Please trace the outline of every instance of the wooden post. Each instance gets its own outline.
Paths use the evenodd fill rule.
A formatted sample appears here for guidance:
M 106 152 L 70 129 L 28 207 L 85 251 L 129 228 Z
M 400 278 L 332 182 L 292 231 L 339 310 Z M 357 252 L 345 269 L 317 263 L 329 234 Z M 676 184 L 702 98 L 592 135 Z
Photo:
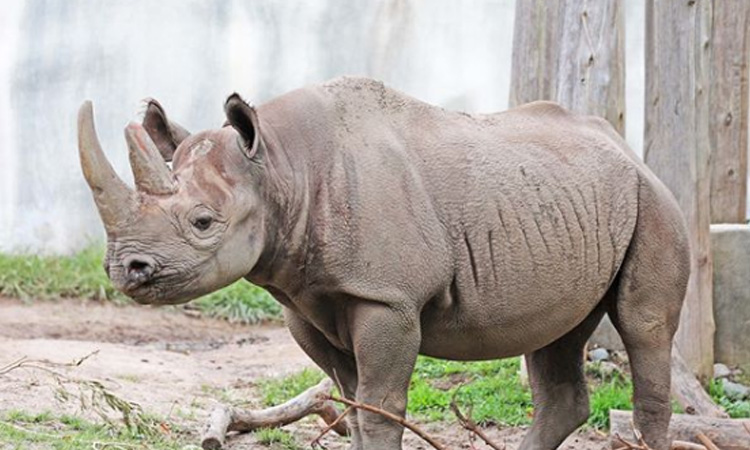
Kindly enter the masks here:
M 516 7 L 510 101 L 510 105 L 514 106 L 537 100 L 553 100 L 574 111 L 604 117 L 623 135 L 625 128 L 625 103 L 624 99 L 625 81 L 623 2 L 615 0 L 588 1 L 584 0 L 543 1 L 535 0 L 517 0 Z
M 748 55 L 750 40 L 750 2 L 743 0 L 713 0 L 712 56 L 710 88 L 710 133 L 712 148 L 711 195 L 711 223 L 744 223 L 746 218 L 748 146 Z
M 708 99 L 710 50 L 711 0 L 662 1 L 646 0 L 646 90 L 644 160 L 674 194 L 687 220 L 692 251 L 691 275 L 675 343 L 691 369 L 704 382 L 711 378 L 713 365 L 713 341 L 715 329 L 712 304 L 712 266 L 709 235 L 710 213 L 710 145 L 708 121 L 709 104 Z

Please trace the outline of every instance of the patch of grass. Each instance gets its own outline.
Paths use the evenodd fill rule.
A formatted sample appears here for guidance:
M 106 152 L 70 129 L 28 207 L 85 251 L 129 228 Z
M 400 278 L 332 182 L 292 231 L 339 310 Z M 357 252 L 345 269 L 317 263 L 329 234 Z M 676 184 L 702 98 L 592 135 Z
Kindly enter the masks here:
M 67 415 L 57 417 L 50 413 L 32 414 L 22 411 L 14 410 L 6 413 L 0 417 L 0 440 L 5 446 L 3 448 L 25 449 L 32 448 L 60 450 L 88 450 L 92 448 L 125 448 L 163 450 L 176 450 L 185 448 L 186 444 L 180 436 L 142 436 L 127 430 L 116 430 L 104 425 L 92 423 L 80 417 Z
M 72 256 L 52 256 L 0 254 L 0 295 L 26 300 L 37 299 L 50 299 L 71 297 L 88 299 L 124 301 L 125 297 L 113 288 L 102 266 L 104 250 L 98 246 L 91 246 Z
M 299 450 L 302 448 L 290 433 L 281 429 L 275 428 L 264 428 L 254 432 L 254 435 L 258 443 L 273 449 L 294 450 Z
M 419 421 L 430 422 L 438 421 L 452 423 L 457 420 L 450 409 L 450 402 L 455 396 L 457 403 L 465 414 L 470 414 L 475 421 L 485 426 L 494 424 L 512 426 L 529 424 L 532 418 L 533 408 L 530 390 L 522 385 L 519 376 L 520 358 L 477 362 L 464 362 L 448 361 L 419 356 L 411 382 L 409 393 L 408 414 Z M 609 409 L 632 410 L 632 381 L 619 372 L 608 374 L 593 369 L 589 377 L 591 414 L 587 426 L 599 429 L 609 429 Z M 258 385 L 265 406 L 272 406 L 286 401 L 319 382 L 324 375 L 318 370 L 307 369 L 282 378 L 262 380 Z
M 425 357 L 420 357 L 417 363 L 410 388 L 408 412 L 421 420 L 439 421 L 454 421 L 455 417 L 448 407 L 455 394 L 457 404 L 467 415 L 470 411 L 473 419 L 480 424 L 522 425 L 530 423 L 533 408 L 530 391 L 522 386 L 519 377 L 520 360 L 516 358 L 501 360 L 474 362 L 464 362 L 448 361 Z
M 320 382 L 325 376 L 321 370 L 304 368 L 302 371 L 280 378 L 270 378 L 259 381 L 258 386 L 260 390 L 262 402 L 264 406 L 272 406 L 280 404 L 287 401 Z
M 627 410 L 633 410 L 632 400 L 633 387 L 630 379 L 624 379 L 614 378 L 590 388 L 590 408 L 591 412 L 588 420 L 587 425 L 597 429 L 609 429 L 609 411 L 612 409 Z
M 721 380 L 711 380 L 708 391 L 713 400 L 725 410 L 729 414 L 731 418 L 750 418 L 750 400 L 734 400 L 728 397 L 725 392 Z
M 71 256 L 48 256 L 13 254 L 0 254 L 0 295 L 30 301 L 36 299 L 44 300 L 64 298 L 75 298 L 113 301 L 117 303 L 125 303 L 129 301 L 124 295 L 115 290 L 102 267 L 102 262 L 105 251 L 102 245 L 93 245 Z M 281 320 L 281 307 L 266 291 L 243 280 L 241 280 L 223 289 L 196 300 L 194 304 L 206 315 L 238 322 L 251 324 L 271 320 Z
M 266 291 L 244 280 L 240 280 L 232 285 L 194 301 L 200 310 L 209 316 L 226 319 L 230 321 L 253 324 L 268 321 L 281 319 L 282 311 L 280 304 L 273 299 Z

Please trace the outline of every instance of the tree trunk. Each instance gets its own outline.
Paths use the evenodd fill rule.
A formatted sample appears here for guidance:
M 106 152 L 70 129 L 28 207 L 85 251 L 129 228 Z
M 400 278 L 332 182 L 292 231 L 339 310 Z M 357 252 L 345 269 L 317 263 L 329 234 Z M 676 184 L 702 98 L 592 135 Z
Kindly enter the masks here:
M 625 80 L 623 2 L 614 0 L 589 1 L 585 0 L 544 1 L 534 0 L 518 0 L 516 6 L 510 104 L 514 106 L 537 100 L 553 100 L 574 111 L 606 118 L 620 134 L 624 134 L 625 124 L 624 116 L 625 108 L 624 96 Z
M 667 1 L 647 0 L 646 17 L 646 91 L 644 160 L 674 194 L 687 220 L 692 251 L 690 279 L 676 339 L 676 344 L 693 372 L 704 382 L 712 375 L 714 326 L 712 302 L 712 266 L 709 235 L 710 215 L 710 145 L 708 121 L 708 81 L 710 48 L 711 0 Z
M 710 90 L 710 133 L 713 152 L 712 157 L 711 186 L 711 223 L 744 223 L 746 218 L 748 146 L 748 54 L 750 39 L 750 2 L 743 0 L 713 0 L 712 56 Z

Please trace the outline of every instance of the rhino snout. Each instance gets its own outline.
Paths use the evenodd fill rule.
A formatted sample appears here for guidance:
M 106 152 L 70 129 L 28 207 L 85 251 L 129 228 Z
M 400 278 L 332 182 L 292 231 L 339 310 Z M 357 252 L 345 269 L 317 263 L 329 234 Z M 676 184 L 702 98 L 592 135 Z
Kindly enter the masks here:
M 154 259 L 144 255 L 138 255 L 134 256 L 130 256 L 124 259 L 123 264 L 127 281 L 132 287 L 137 287 L 151 280 L 156 271 L 156 263 Z

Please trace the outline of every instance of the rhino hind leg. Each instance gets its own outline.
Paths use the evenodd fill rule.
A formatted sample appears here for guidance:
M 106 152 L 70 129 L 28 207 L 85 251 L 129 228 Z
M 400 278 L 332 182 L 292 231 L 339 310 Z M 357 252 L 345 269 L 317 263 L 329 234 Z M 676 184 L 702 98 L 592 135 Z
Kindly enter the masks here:
M 520 446 L 520 450 L 554 450 L 564 441 L 566 437 L 586 421 L 589 415 L 589 405 L 588 390 L 584 373 L 583 351 L 585 344 L 601 320 L 606 309 L 606 302 L 602 301 L 581 324 L 556 341 L 547 346 L 526 355 L 534 406 L 534 416 L 532 426 Z
M 672 341 L 677 328 L 690 272 L 690 253 L 680 212 L 672 202 L 665 202 L 655 186 L 641 185 L 639 219 L 626 257 L 624 261 L 614 287 L 616 291 L 615 301 L 610 304 L 608 313 L 621 336 L 629 357 L 634 387 L 634 424 L 651 448 L 658 450 L 668 450 L 667 432 L 671 415 L 670 392 L 671 375 L 670 370 Z

